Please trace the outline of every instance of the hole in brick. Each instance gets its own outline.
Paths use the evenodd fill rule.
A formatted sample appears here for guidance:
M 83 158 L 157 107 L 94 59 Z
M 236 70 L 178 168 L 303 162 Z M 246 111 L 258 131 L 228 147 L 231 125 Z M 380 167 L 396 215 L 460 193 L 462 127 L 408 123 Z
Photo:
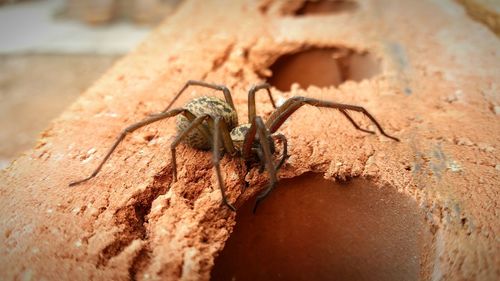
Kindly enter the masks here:
M 147 134 L 149 135 L 144 135 L 144 139 L 146 142 L 150 142 L 157 136 L 153 134 Z
M 389 187 L 379 188 L 364 180 L 356 179 L 341 184 L 326 180 L 316 174 L 307 174 L 296 178 L 280 181 L 279 185 L 259 207 L 256 215 L 251 214 L 254 201 L 250 201 L 238 210 L 236 226 L 220 255 L 216 259 L 210 280 L 406 280 L 420 280 L 430 270 L 425 261 L 433 260 L 430 248 L 432 237 L 424 218 L 423 212 L 415 201 Z
M 309 0 L 310 1 L 305 1 L 303 5 L 297 10 L 296 9 L 295 15 L 311 15 L 320 14 L 318 15 L 327 14 L 331 14 L 345 12 L 352 12 L 358 8 L 358 4 L 354 1 L 334 0 L 320 0 L 315 1 Z
M 273 75 L 267 79 L 269 83 L 282 91 L 289 91 L 293 83 L 298 83 L 302 88 L 306 88 L 312 85 L 321 87 L 338 86 L 344 82 L 349 80 L 354 81 L 360 81 L 364 79 L 368 79 L 380 73 L 380 63 L 374 56 L 367 52 L 360 53 L 350 49 L 344 48 L 310 48 L 299 52 L 290 54 L 286 54 L 278 58 L 270 67 Z

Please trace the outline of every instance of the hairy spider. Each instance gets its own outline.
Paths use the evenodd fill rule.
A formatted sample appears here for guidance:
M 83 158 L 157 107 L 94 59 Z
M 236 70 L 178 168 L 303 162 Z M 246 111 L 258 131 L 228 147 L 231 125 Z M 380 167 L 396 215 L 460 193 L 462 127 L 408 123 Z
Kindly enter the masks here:
M 269 173 L 270 181 L 266 189 L 257 197 L 253 211 L 255 212 L 259 203 L 272 191 L 277 182 L 277 171 L 287 159 L 287 141 L 285 136 L 276 132 L 292 113 L 304 105 L 309 105 L 337 109 L 346 117 L 355 128 L 364 132 L 373 134 L 376 132 L 360 128 L 347 112 L 354 111 L 360 112 L 369 118 L 376 126 L 381 134 L 396 141 L 400 140 L 387 134 L 386 134 L 375 118 L 362 107 L 353 105 L 337 103 L 299 96 L 292 97 L 277 108 L 270 90 L 270 85 L 266 83 L 254 86 L 248 92 L 248 117 L 249 123 L 238 125 L 237 114 L 230 91 L 226 86 L 213 84 L 190 79 L 161 113 L 151 115 L 143 120 L 127 127 L 123 130 L 98 166 L 90 176 L 84 179 L 69 184 L 73 186 L 89 180 L 96 176 L 121 141 L 130 133 L 144 126 L 170 117 L 177 116 L 177 126 L 178 134 L 171 145 L 171 155 L 174 181 L 177 181 L 176 147 L 182 141 L 195 148 L 205 150 L 213 149 L 213 161 L 223 202 L 232 210 L 236 210 L 234 206 L 230 204 L 226 196 L 219 163 L 222 153 L 226 152 L 232 156 L 240 155 L 249 164 L 256 163 L 260 164 L 260 172 L 265 168 Z M 182 108 L 170 109 L 173 104 L 188 87 L 193 85 L 209 88 L 223 92 L 226 101 L 215 97 L 203 96 L 194 99 Z M 270 100 L 275 110 L 266 122 L 256 114 L 255 96 L 256 92 L 263 89 L 267 91 Z M 282 154 L 279 162 L 275 163 L 273 156 L 275 149 L 275 140 L 279 140 L 283 145 Z

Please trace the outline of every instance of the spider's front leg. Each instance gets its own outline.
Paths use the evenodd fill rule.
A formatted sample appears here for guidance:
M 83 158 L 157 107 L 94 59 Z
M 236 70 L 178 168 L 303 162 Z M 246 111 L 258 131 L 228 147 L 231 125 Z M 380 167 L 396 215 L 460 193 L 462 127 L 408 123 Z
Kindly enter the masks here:
M 286 137 L 282 134 L 280 133 L 276 133 L 272 135 L 272 138 L 275 138 L 280 140 L 282 144 L 283 148 L 282 149 L 282 156 L 279 163 L 276 166 L 276 170 L 278 171 L 284 163 L 290 156 L 289 154 L 288 156 L 288 145 Z
M 261 117 L 258 116 L 254 118 L 256 127 L 257 127 L 257 132 L 263 153 L 266 168 L 269 174 L 270 180 L 268 186 L 262 193 L 257 196 L 255 204 L 253 209 L 253 213 L 255 213 L 259 204 L 274 188 L 277 182 L 277 169 L 273 160 L 271 149 L 271 145 L 269 142 L 270 138 L 270 134 L 265 125 Z M 281 161 L 279 165 L 282 165 Z M 285 159 L 285 156 L 282 158 Z
M 274 109 L 276 109 L 276 105 L 270 89 L 271 85 L 268 83 L 264 83 L 252 86 L 248 93 L 248 119 L 249 123 L 253 122 L 253 121 L 257 115 L 256 110 L 256 106 L 255 97 L 256 93 L 260 90 L 266 90 L 268 94 L 269 99 Z M 283 146 L 283 152 L 282 157 L 276 168 L 277 171 L 281 167 L 289 156 L 287 154 L 287 140 L 285 136 L 281 134 L 275 134 L 271 137 L 278 139 L 282 142 Z M 258 157 L 261 163 L 260 167 L 259 172 L 263 171 L 265 167 L 265 161 L 263 151 L 257 149 L 254 151 Z M 253 133 L 256 134 L 255 130 Z
M 204 121 L 207 121 L 209 127 L 212 133 L 212 143 L 213 163 L 216 172 L 217 178 L 223 201 L 231 210 L 236 211 L 236 208 L 230 204 L 225 193 L 224 182 L 220 168 L 221 148 L 221 137 L 222 139 L 222 148 L 231 155 L 234 155 L 236 151 L 232 142 L 228 128 L 224 120 L 220 117 L 214 118 L 206 113 L 205 115 L 199 116 L 195 118 L 187 118 L 193 120 L 184 131 L 180 132 L 171 145 L 171 156 L 174 181 L 178 179 L 177 178 L 176 149 L 180 142 L 186 138 L 192 130 L 199 129 L 203 131 L 201 126 Z
M 353 124 L 356 129 L 366 132 L 371 133 L 373 132 L 371 131 L 360 128 L 348 114 L 348 110 L 362 113 L 373 122 L 383 136 L 399 142 L 398 138 L 386 134 L 382 127 L 374 117 L 364 108 L 360 106 L 352 105 L 320 100 L 301 96 L 297 96 L 289 99 L 276 110 L 272 114 L 266 124 L 266 126 L 270 131 L 272 133 L 276 132 L 283 123 L 299 108 L 304 105 L 310 105 L 318 107 L 323 107 L 337 109 Z
M 224 204 L 229 207 L 232 211 L 236 211 L 236 208 L 231 204 L 229 202 L 225 193 L 224 183 L 220 167 L 221 149 L 221 136 L 225 151 L 234 156 L 235 150 L 234 145 L 231 139 L 229 131 L 224 121 L 221 117 L 217 117 L 211 122 L 214 131 L 213 136 L 213 164 L 215 168 L 219 186 Z
M 277 139 L 282 143 L 282 154 L 281 158 L 276 166 L 276 170 L 278 171 L 284 163 L 290 156 L 288 154 L 288 145 L 286 137 L 282 134 L 280 133 L 276 133 L 272 135 L 271 136 L 272 140 Z M 252 150 L 257 156 L 258 157 L 260 162 L 259 173 L 263 172 L 265 168 L 265 160 L 262 149 L 257 148 L 253 148 Z M 271 146 L 276 146 L 273 144 L 271 144 Z
M 257 135 L 260 146 L 261 152 L 259 156 L 264 163 L 267 171 L 269 172 L 270 181 L 267 188 L 262 193 L 257 196 L 253 211 L 255 213 L 259 204 L 274 188 L 277 182 L 277 169 L 283 164 L 287 157 L 287 146 L 286 139 L 282 134 L 278 134 L 274 137 L 280 138 L 283 142 L 284 147 L 283 151 L 283 155 L 278 165 L 275 165 L 272 155 L 271 144 L 270 142 L 272 138 L 261 117 L 257 116 L 252 119 L 251 125 L 245 137 L 242 150 L 242 154 L 245 159 L 250 159 L 253 145 Z

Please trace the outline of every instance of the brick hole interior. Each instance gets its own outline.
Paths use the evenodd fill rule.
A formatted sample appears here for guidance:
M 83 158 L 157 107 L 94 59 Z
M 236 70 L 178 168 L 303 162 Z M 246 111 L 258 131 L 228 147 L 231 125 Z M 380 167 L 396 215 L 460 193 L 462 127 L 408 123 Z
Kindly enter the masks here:
M 417 280 L 426 279 L 428 268 L 424 261 L 431 260 L 426 252 L 432 240 L 429 228 L 424 220 L 423 212 L 415 201 L 389 187 L 381 188 L 376 187 L 368 181 L 357 179 L 341 184 L 326 180 L 317 174 L 307 174 L 292 179 L 282 180 L 276 190 L 260 205 L 256 215 L 252 214 L 253 201 L 248 202 L 238 210 L 237 223 L 234 230 L 220 254 L 216 259 L 210 280 Z
M 297 83 L 303 88 L 313 85 L 320 87 L 338 86 L 344 82 L 349 80 L 354 81 L 360 81 L 364 79 L 370 79 L 381 72 L 380 62 L 371 54 L 367 52 L 360 53 L 350 49 L 344 48 L 309 48 L 302 51 L 290 54 L 281 55 L 270 67 L 273 75 L 267 79 L 269 83 L 282 91 L 289 91 L 292 84 Z
M 319 14 L 317 15 L 326 14 L 332 14 L 344 12 L 351 12 L 355 11 L 358 7 L 357 3 L 353 1 L 337 0 L 325 0 L 313 1 L 309 0 L 304 2 L 304 3 L 299 9 L 295 11 L 295 15 L 299 16 L 304 15 L 312 15 Z

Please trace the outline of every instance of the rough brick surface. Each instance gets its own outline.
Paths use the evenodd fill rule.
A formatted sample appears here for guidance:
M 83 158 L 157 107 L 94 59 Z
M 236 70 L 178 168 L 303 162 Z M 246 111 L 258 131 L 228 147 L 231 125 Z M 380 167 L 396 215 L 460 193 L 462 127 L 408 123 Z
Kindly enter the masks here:
M 288 136 L 292 156 L 279 176 L 290 177 L 309 171 L 321 172 L 328 178 L 364 177 L 379 185 L 387 185 L 416 199 L 426 214 L 434 245 L 428 258 L 433 270 L 423 279 L 472 280 L 496 280 L 499 276 L 500 257 L 496 234 L 500 232 L 498 216 L 500 155 L 499 88 L 499 40 L 489 29 L 468 18 L 462 7 L 452 1 L 361 1 L 354 11 L 324 15 L 294 17 L 288 12 L 300 6 L 300 1 L 291 1 L 288 5 L 271 1 L 187 1 L 136 50 L 120 61 L 87 91 L 44 132 L 35 148 L 27 152 L 1 173 L 0 204 L 0 272 L 3 280 L 128 280 L 189 280 L 208 279 L 216 253 L 221 250 L 235 223 L 234 214 L 221 206 L 210 154 L 183 146 L 178 149 L 179 181 L 172 182 L 169 146 L 176 132 L 172 119 L 150 126 L 128 137 L 93 181 L 71 188 L 66 185 L 71 181 L 89 175 L 118 133 L 127 125 L 163 108 L 187 79 L 198 79 L 226 84 L 232 89 L 240 120 L 246 120 L 246 90 L 269 73 L 268 67 L 281 55 L 299 50 L 305 46 L 340 47 L 369 52 L 381 60 L 380 74 L 359 82 L 348 81 L 337 87 L 309 87 L 304 90 L 295 87 L 289 92 L 274 91 L 279 98 L 301 95 L 363 105 L 391 132 L 401 139 L 400 143 L 356 131 L 336 113 L 304 107 L 284 125 L 281 131 Z M 264 186 L 267 178 L 254 170 L 246 171 L 241 160 L 225 157 L 221 164 L 230 199 L 240 205 Z M 258 110 L 266 116 L 272 109 L 264 95 L 258 98 Z M 179 106 L 193 97 L 210 91 L 195 88 L 178 101 Z

